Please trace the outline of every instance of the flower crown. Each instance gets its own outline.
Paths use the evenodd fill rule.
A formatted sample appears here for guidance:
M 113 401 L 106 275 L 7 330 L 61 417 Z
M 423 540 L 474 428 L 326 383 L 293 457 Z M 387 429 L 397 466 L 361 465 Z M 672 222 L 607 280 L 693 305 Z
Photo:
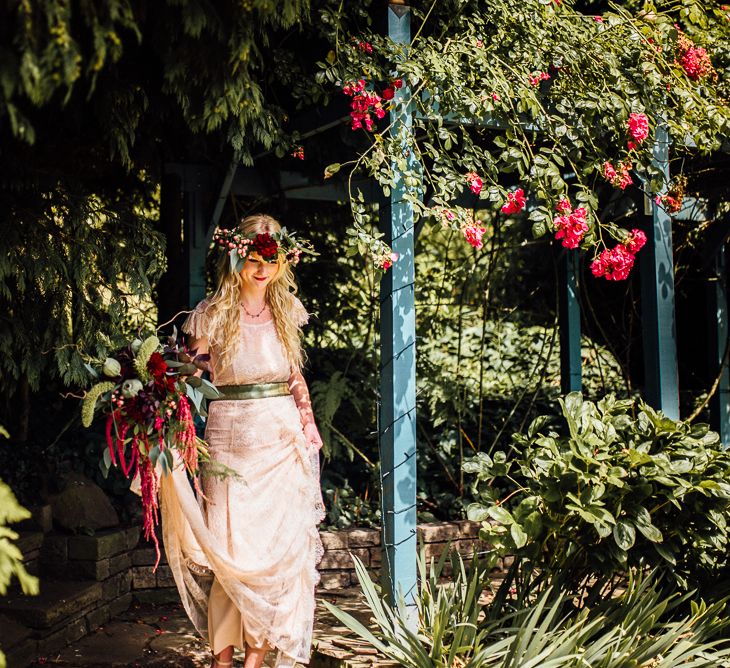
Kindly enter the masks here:
M 274 263 L 282 256 L 286 262 L 296 265 L 299 261 L 302 254 L 317 255 L 310 242 L 295 238 L 294 234 L 287 232 L 286 228 L 281 228 L 280 232 L 271 233 L 267 232 L 247 236 L 234 229 L 228 229 L 216 228 L 213 234 L 213 243 L 227 251 L 230 259 L 230 272 L 240 272 L 244 265 L 245 261 L 252 252 L 258 253 L 264 261 Z

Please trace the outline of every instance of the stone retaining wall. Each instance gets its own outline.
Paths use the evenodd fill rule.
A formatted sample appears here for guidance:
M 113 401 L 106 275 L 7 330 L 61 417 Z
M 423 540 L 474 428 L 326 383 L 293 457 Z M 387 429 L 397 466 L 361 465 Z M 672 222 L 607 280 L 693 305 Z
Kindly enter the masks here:
M 70 535 L 51 532 L 45 534 L 38 532 L 21 534 L 18 544 L 24 556 L 24 562 L 28 571 L 41 576 L 40 596 L 24 596 L 15 588 L 8 596 L 0 597 L 0 645 L 7 655 L 9 666 L 24 666 L 36 657 L 47 655 L 82 637 L 105 623 L 111 618 L 128 609 L 132 601 L 131 551 L 138 545 L 140 531 L 138 527 L 97 532 L 94 536 Z
M 367 529 L 355 528 L 333 532 L 320 532 L 325 552 L 319 567 L 321 577 L 320 588 L 326 590 L 342 588 L 358 584 L 351 555 L 357 556 L 374 576 L 380 572 L 382 559 L 380 531 L 376 529 Z M 418 544 L 423 544 L 427 558 L 433 556 L 438 558 L 447 546 L 457 550 L 465 558 L 471 557 L 475 551 L 487 550 L 487 546 L 478 539 L 480 523 L 466 521 L 444 522 L 422 524 L 418 526 L 417 536 Z

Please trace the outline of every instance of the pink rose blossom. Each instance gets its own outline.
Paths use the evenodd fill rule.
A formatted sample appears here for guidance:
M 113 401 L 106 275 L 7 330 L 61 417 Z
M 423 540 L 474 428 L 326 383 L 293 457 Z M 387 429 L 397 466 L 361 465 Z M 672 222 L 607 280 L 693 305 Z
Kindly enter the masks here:
M 394 262 L 398 260 L 399 256 L 398 252 L 392 252 L 384 258 L 382 262 L 382 266 L 383 270 L 387 270 L 391 268 Z
M 629 131 L 632 137 L 637 143 L 641 143 L 648 137 L 649 131 L 649 125 L 647 116 L 642 113 L 633 113 L 629 115 L 628 125 Z
M 553 221 L 553 225 L 556 231 L 555 238 L 562 239 L 562 245 L 567 248 L 574 249 L 578 247 L 583 237 L 589 229 L 586 219 L 587 212 L 585 208 L 580 207 L 569 213 L 555 217 Z
M 642 230 L 636 229 L 632 229 L 629 238 L 624 244 L 630 253 L 635 254 L 639 252 L 647 242 L 646 234 Z
M 556 209 L 559 213 L 564 214 L 568 213 L 573 209 L 567 197 L 561 197 L 556 206 Z
M 618 281 L 627 279 L 635 262 L 634 254 L 629 251 L 623 244 L 619 244 L 611 249 L 606 249 L 591 263 L 591 270 L 594 276 L 599 277 L 603 276 L 608 280 Z
M 483 246 L 482 237 L 486 230 L 487 229 L 482 226 L 474 224 L 469 224 L 462 227 L 462 232 L 467 242 L 479 251 Z
M 507 202 L 501 207 L 501 212 L 508 215 L 519 213 L 525 208 L 526 200 L 523 189 L 519 188 L 512 192 L 507 193 Z
M 605 179 L 612 183 L 617 176 L 617 172 L 610 162 L 606 161 L 603 167 L 603 174 Z
M 483 181 L 479 175 L 475 172 L 470 172 L 465 175 L 465 178 L 471 190 L 475 195 L 479 195 L 483 187 Z
M 619 166 L 618 172 L 610 162 L 605 162 L 603 168 L 604 178 L 615 186 L 623 190 L 633 183 L 632 179 L 630 175 L 631 163 L 624 160 Z

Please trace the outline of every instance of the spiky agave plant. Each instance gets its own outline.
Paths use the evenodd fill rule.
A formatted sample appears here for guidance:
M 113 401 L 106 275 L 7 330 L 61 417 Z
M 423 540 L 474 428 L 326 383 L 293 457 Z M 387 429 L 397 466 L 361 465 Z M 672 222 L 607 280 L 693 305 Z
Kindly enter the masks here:
M 446 560 L 446 553 L 427 572 L 423 550 L 418 559 L 421 577 L 415 602 L 416 624 L 408 623 L 410 612 L 402 599 L 394 607 L 385 602 L 361 561 L 353 556 L 357 574 L 367 604 L 373 616 L 374 626 L 369 629 L 349 614 L 326 602 L 325 606 L 345 625 L 386 656 L 404 666 L 419 668 L 669 668 L 675 667 L 716 668 L 730 665 L 730 641 L 725 637 L 729 622 L 726 618 L 726 601 L 719 601 L 710 606 L 690 600 L 690 595 L 666 595 L 655 577 L 629 574 L 624 592 L 620 596 L 606 598 L 593 608 L 578 608 L 573 599 L 552 586 L 533 598 L 517 595 L 506 602 L 481 596 L 489 586 L 489 566 L 474 561 L 468 569 L 458 554 L 451 555 L 454 577 L 447 585 L 438 583 Z

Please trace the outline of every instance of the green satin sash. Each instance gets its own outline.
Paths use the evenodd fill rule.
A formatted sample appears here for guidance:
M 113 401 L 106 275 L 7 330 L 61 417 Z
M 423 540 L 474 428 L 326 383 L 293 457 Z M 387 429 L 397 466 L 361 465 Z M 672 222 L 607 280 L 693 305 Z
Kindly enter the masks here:
M 291 394 L 287 382 L 272 382 L 270 383 L 265 383 L 217 386 L 217 390 L 220 392 L 221 396 L 211 400 L 244 400 L 283 396 Z

